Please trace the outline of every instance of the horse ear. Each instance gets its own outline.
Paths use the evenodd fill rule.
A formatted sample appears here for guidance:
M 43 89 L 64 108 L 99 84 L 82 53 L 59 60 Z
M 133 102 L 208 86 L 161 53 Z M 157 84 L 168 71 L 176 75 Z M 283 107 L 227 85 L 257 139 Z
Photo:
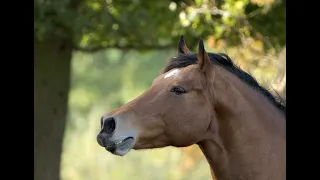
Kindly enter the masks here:
M 190 51 L 186 45 L 186 43 L 185 43 L 183 35 L 181 35 L 180 38 L 178 46 L 178 54 L 183 54 L 190 53 Z
M 199 66 L 200 70 L 201 69 L 204 73 L 209 66 L 210 66 L 211 62 L 209 57 L 207 53 L 204 48 L 204 45 L 203 40 L 200 39 L 198 48 L 198 52 L 197 56 L 198 56 L 197 62 Z

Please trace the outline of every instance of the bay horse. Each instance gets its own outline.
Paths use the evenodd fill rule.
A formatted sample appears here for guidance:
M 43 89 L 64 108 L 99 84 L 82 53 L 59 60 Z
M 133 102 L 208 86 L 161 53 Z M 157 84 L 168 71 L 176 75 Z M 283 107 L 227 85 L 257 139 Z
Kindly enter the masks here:
M 150 88 L 141 95 L 130 102 L 101 117 L 101 130 L 97 136 L 98 144 L 114 155 L 124 156 L 132 149 L 136 150 L 143 149 L 161 148 L 166 146 L 183 147 L 190 146 L 195 144 L 199 146 L 215 175 L 218 180 L 286 180 L 286 106 L 256 81 L 253 77 L 236 66 L 226 54 L 206 53 L 202 39 L 199 43 L 197 53 L 192 53 L 186 45 L 182 35 L 178 44 L 178 56 L 172 58 L 159 76 L 154 79 Z

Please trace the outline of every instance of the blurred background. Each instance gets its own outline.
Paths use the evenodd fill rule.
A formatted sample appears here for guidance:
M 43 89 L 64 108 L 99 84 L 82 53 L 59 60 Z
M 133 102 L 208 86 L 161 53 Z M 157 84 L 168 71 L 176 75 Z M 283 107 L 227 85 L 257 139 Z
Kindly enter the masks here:
M 152 150 L 132 151 L 124 157 L 114 156 L 98 145 L 95 137 L 99 131 L 101 115 L 128 102 L 149 88 L 153 79 L 158 75 L 169 59 L 177 54 L 177 45 L 180 35 L 184 35 L 188 47 L 195 53 L 199 38 L 204 39 L 207 52 L 227 53 L 237 65 L 254 76 L 261 84 L 275 94 L 286 97 L 286 0 L 188 0 L 184 1 L 114 0 L 34 0 L 34 156 L 34 166 L 35 180 L 116 180 L 130 179 L 135 180 L 211 180 L 209 166 L 198 147 L 176 148 L 170 147 Z

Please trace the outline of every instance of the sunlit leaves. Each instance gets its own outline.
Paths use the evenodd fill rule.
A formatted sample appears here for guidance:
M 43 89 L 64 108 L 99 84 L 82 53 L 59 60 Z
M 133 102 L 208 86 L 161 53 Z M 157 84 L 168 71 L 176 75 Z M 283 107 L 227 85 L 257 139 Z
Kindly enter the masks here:
M 88 7 L 95 11 L 98 11 L 102 9 L 102 4 L 96 1 L 88 1 L 87 3 Z
M 270 41 L 277 50 L 282 46 L 285 38 L 280 38 L 273 32 L 284 33 L 285 28 L 278 26 L 274 26 L 274 18 L 278 16 L 285 8 L 282 1 L 268 0 L 243 0 L 235 1 L 231 0 L 221 1 L 215 1 L 201 0 L 178 2 L 180 1 L 134 1 L 90 0 L 79 0 L 80 3 L 73 7 L 68 0 L 60 1 L 50 1 L 36 1 L 35 8 L 35 27 L 36 37 L 42 39 L 49 36 L 61 36 L 65 38 L 72 38 L 75 45 L 84 49 L 110 47 L 124 47 L 129 46 L 133 48 L 147 47 L 151 45 L 170 45 L 173 47 L 177 44 L 173 39 L 177 38 L 182 34 L 191 39 L 200 37 L 205 38 L 211 35 L 225 39 L 229 45 L 235 45 L 241 42 L 241 33 L 247 37 L 254 35 L 259 32 L 270 38 Z M 258 4 L 261 9 L 256 13 L 253 4 Z M 255 15 L 265 14 L 266 17 L 262 19 Z M 263 24 L 271 24 L 268 26 L 258 27 Z M 270 45 L 265 47 L 270 50 Z M 243 32 L 239 33 L 240 28 Z M 272 10 L 276 8 L 280 10 Z
M 260 6 L 267 5 L 269 5 L 275 2 L 275 0 L 249 0 L 254 4 L 256 4 Z
M 175 11 L 177 7 L 177 4 L 174 2 L 170 2 L 169 7 L 169 8 L 171 11 Z

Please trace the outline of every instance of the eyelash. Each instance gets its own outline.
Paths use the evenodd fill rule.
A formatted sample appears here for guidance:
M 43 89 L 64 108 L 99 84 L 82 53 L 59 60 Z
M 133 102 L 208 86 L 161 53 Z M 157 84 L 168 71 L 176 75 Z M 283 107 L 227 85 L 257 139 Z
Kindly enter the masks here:
M 186 90 L 180 86 L 173 86 L 170 91 L 171 92 L 176 93 L 174 94 L 178 95 L 186 93 Z

